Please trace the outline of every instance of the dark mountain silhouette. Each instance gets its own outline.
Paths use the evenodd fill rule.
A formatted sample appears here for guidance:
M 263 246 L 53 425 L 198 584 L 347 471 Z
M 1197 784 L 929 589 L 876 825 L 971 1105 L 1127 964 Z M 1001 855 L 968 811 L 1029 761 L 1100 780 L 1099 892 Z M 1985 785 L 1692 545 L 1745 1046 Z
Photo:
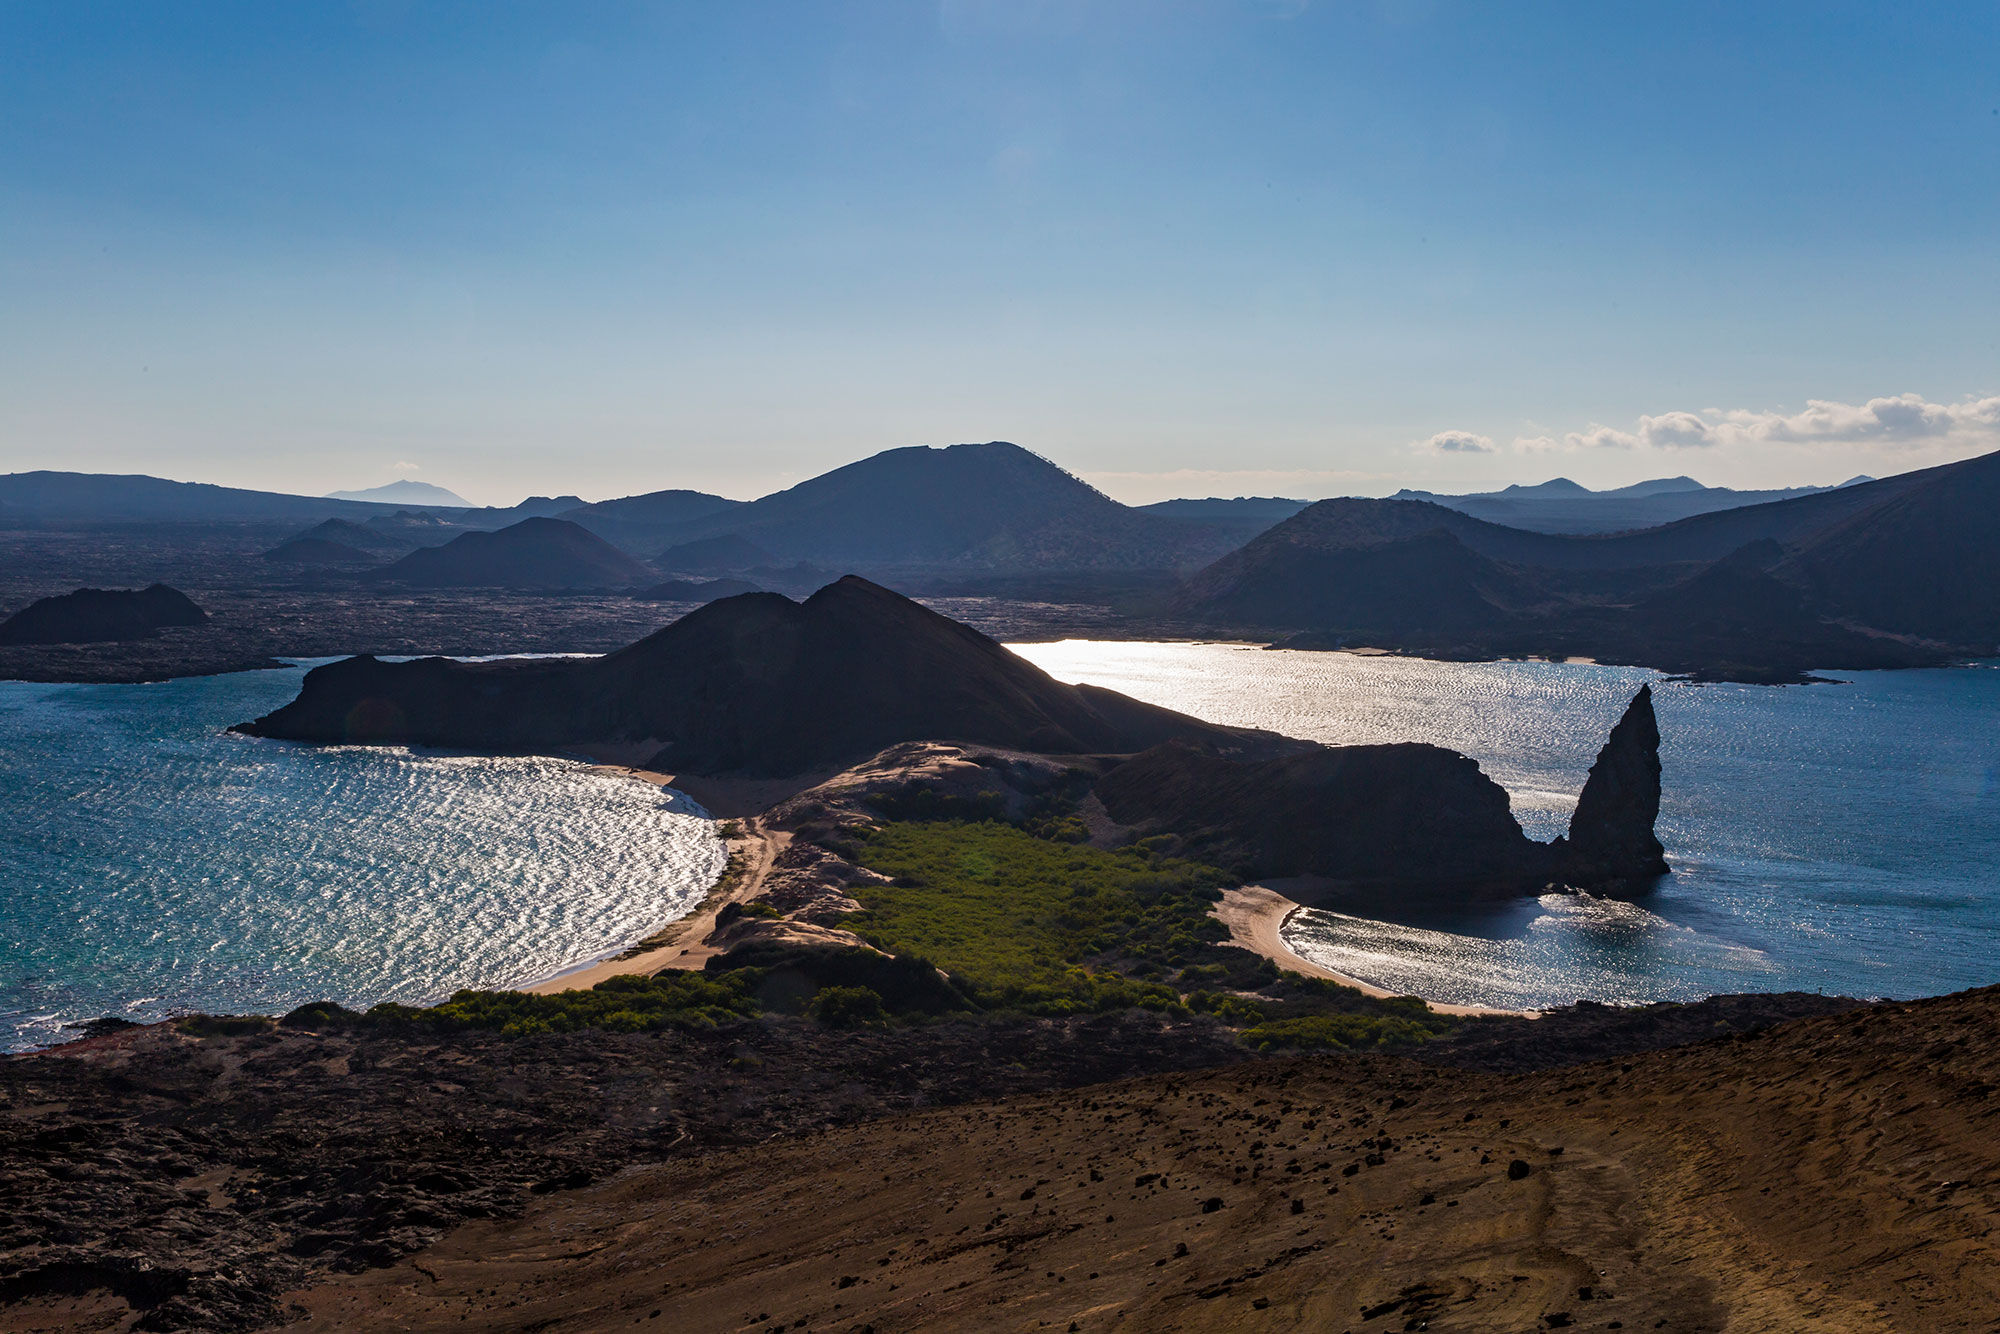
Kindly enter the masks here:
M 1285 560 L 1247 561 L 1238 565 L 1224 592 L 1232 619 L 1273 627 L 1302 628 L 1338 625 L 1364 637 L 1370 632 L 1403 633 L 1426 630 L 1455 634 L 1492 630 L 1510 623 L 1516 608 L 1540 601 L 1542 596 L 1506 568 L 1470 550 L 1455 535 L 1436 529 L 1366 544 L 1301 547 L 1287 553 Z M 1205 572 L 1190 589 L 1191 598 L 1226 585 Z
M 1779 576 L 1804 588 L 1816 608 L 1832 616 L 1888 632 L 1923 636 L 1988 654 L 2000 650 L 2000 452 L 1930 472 L 1866 512 L 1849 517 L 1802 543 L 1778 570 Z
M 392 515 L 379 515 L 362 522 L 339 518 L 323 520 L 263 554 L 263 559 L 272 563 L 307 566 L 377 565 L 387 556 L 404 553 L 418 546 L 441 543 L 462 529 L 435 515 L 400 511 Z
M 1141 512 L 1164 518 L 1201 524 L 1229 537 L 1238 546 L 1302 510 L 1311 502 L 1277 497 L 1239 497 L 1235 498 L 1176 499 L 1135 507 Z
M 723 598 L 749 593 L 765 591 L 750 581 L 728 578 L 709 580 L 671 580 L 632 592 L 631 596 L 640 600 L 707 603 Z
M 626 549 L 639 551 L 655 549 L 689 524 L 740 508 L 744 502 L 690 490 L 665 490 L 570 508 L 559 515 Z
M 1425 501 L 1346 499 L 1316 503 L 1186 581 L 1175 604 L 1186 615 L 1224 626 L 1307 630 L 1298 647 L 1330 647 L 1366 643 L 1449 656 L 1580 655 L 1746 679 L 1795 679 L 1810 668 L 1917 666 L 2000 646 L 2000 531 L 1989 519 L 2000 499 L 2000 454 L 1774 503 L 1707 514 L 1643 532 L 1606 536 L 1563 536 L 1506 528 Z
M 583 588 L 616 588 L 657 581 L 653 570 L 586 530 L 562 519 L 530 518 L 495 532 L 466 532 L 443 545 L 418 549 L 376 572 L 374 578 L 418 586 L 438 587 Z
M 1153 515 L 1124 506 L 1046 460 L 1014 444 L 996 442 L 890 450 L 684 527 L 669 545 L 678 547 L 701 539 L 734 536 L 760 547 L 777 561 L 874 570 L 979 570 L 1193 568 L 1234 546 L 1236 538 L 1205 524 Z
M 379 564 L 378 554 L 358 549 L 340 542 L 321 538 L 300 537 L 290 540 L 263 554 L 262 559 L 269 562 L 302 566 L 350 566 Z
M 1176 835 L 1190 856 L 1229 867 L 1248 878 L 1316 875 L 1340 882 L 1330 893 L 1351 903 L 1354 891 L 1400 886 L 1461 896 L 1469 889 L 1509 895 L 1555 883 L 1605 892 L 1640 893 L 1668 871 L 1654 829 L 1660 797 L 1659 736 L 1648 687 L 1642 687 L 1605 745 L 1586 782 L 1568 838 L 1544 845 L 1527 838 L 1512 814 L 1507 793 L 1464 755 L 1424 743 L 1314 748 L 1268 758 L 1232 758 L 1183 741 L 1162 745 L 1113 768 L 1095 788 L 1111 818 L 1147 833 Z
M 1701 514 L 1779 501 L 1835 489 L 1831 487 L 1806 487 L 1749 491 L 1708 487 L 1686 476 L 1648 481 L 1598 492 L 1561 477 L 1536 485 L 1511 485 L 1497 492 L 1462 495 L 1444 495 L 1405 489 L 1394 498 L 1429 501 L 1493 523 L 1537 532 L 1573 534 L 1621 532 L 1653 527 Z
M 434 520 L 421 524 L 421 537 L 411 534 L 408 520 L 416 518 L 406 511 L 392 515 L 377 516 L 365 522 L 342 519 L 328 519 L 296 535 L 287 542 L 314 541 L 334 543 L 364 552 L 405 551 L 416 545 L 428 544 L 432 534 L 444 534 L 451 530 Z M 440 535 L 433 540 L 441 541 L 445 538 Z
M 157 583 L 141 590 L 80 589 L 71 593 L 38 600 L 0 624 L 0 645 L 83 643 L 148 638 L 164 627 L 201 625 L 208 620 L 207 614 L 176 589 Z
M 653 562 L 662 569 L 686 574 L 717 574 L 772 565 L 777 558 L 769 551 L 741 535 L 728 534 L 678 544 L 661 551 Z
M 462 527 L 493 531 L 528 518 L 564 516 L 585 506 L 580 497 L 573 495 L 552 496 L 532 496 L 513 506 L 473 508 L 459 511 L 434 511 Z
M 1166 517 L 1212 522 L 1254 522 L 1275 523 L 1296 514 L 1313 502 L 1279 497 L 1237 497 L 1232 499 L 1211 497 L 1203 499 L 1175 499 L 1136 506 L 1140 511 Z
M 773 593 L 748 594 L 708 604 L 622 651 L 597 659 L 464 663 L 435 658 L 393 665 L 363 656 L 313 670 L 295 702 L 241 729 L 257 735 L 323 742 L 364 741 L 405 742 L 488 750 L 530 750 L 644 742 L 660 747 L 652 766 L 675 772 L 789 774 L 866 757 L 902 740 L 944 739 L 1059 753 L 1132 752 L 1181 736 L 1228 746 L 1276 739 L 1222 728 L 1092 687 L 1061 684 L 987 637 L 874 584 L 850 575 L 799 604 Z
M 317 497 L 304 497 L 196 483 L 186 483 L 140 475 L 107 475 L 46 471 L 0 475 L 0 500 L 11 517 L 40 521 L 117 522 L 148 521 L 304 521 L 333 516 L 357 518 L 392 512 L 397 506 Z

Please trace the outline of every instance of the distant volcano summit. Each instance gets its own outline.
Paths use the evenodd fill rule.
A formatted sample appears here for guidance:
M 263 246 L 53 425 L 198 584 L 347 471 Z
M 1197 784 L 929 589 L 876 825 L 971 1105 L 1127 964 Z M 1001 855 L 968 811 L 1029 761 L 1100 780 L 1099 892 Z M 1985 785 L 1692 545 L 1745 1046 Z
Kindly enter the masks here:
M 326 494 L 328 499 L 381 503 L 395 503 L 426 507 L 474 508 L 471 503 L 450 490 L 429 483 L 405 479 L 375 487 L 359 490 L 338 491 Z

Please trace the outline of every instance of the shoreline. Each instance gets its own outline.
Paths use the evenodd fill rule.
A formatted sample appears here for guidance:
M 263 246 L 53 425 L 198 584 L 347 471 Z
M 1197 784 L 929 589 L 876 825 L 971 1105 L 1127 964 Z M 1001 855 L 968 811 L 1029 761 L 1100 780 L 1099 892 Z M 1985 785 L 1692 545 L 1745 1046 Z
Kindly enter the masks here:
M 718 929 L 718 916 L 726 906 L 756 897 L 778 854 L 790 841 L 790 834 L 765 828 L 759 816 L 739 812 L 752 803 L 762 810 L 775 803 L 763 800 L 776 785 L 796 789 L 797 780 L 770 782 L 715 780 L 678 781 L 677 776 L 618 762 L 608 755 L 596 755 L 592 767 L 595 772 L 618 775 L 683 794 L 706 810 L 719 826 L 735 823 L 737 834 L 722 837 L 728 856 L 718 878 L 689 913 L 660 925 L 639 940 L 607 956 L 578 964 L 513 989 L 542 996 L 592 988 L 614 976 L 650 976 L 669 969 L 699 970 L 720 949 L 707 943 Z
M 1378 999 L 1395 998 L 1397 993 L 1305 959 L 1284 943 L 1282 928 L 1303 906 L 1270 884 L 1253 884 L 1225 890 L 1223 900 L 1212 909 L 1212 915 L 1230 929 L 1232 944 L 1260 955 L 1286 970 L 1339 983 Z M 1417 997 L 1434 1013 L 1466 1017 L 1494 1016 L 1541 1018 L 1542 1011 L 1444 1003 Z
M 727 905 L 757 898 L 778 855 L 791 840 L 790 833 L 764 827 L 760 814 L 787 797 L 816 784 L 822 776 L 775 780 L 681 779 L 631 762 L 628 752 L 594 748 L 583 753 L 595 772 L 618 775 L 679 792 L 697 803 L 721 825 L 736 824 L 736 836 L 723 838 L 729 854 L 719 877 L 689 914 L 665 923 L 626 948 L 513 988 L 540 996 L 590 989 L 615 976 L 650 976 L 671 969 L 699 970 L 725 947 L 708 943 L 719 929 L 718 916 Z M 1265 957 L 1284 970 L 1335 982 L 1377 999 L 1392 999 L 1400 994 L 1304 958 L 1283 941 L 1282 928 L 1303 906 L 1281 890 L 1297 882 L 1277 880 L 1228 889 L 1210 913 L 1230 930 L 1231 944 Z M 1448 1003 L 1417 996 L 1434 1013 L 1463 1017 L 1542 1018 L 1542 1011 Z

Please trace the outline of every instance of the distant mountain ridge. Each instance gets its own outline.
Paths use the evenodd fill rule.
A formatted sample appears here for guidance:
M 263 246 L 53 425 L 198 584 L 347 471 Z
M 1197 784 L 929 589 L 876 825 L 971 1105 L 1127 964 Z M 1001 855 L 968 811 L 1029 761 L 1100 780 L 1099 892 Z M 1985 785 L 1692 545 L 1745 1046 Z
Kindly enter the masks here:
M 1210 525 L 1155 515 L 1123 505 L 1040 456 L 1009 442 L 892 449 L 818 476 L 791 488 L 683 524 L 659 549 L 721 539 L 740 539 L 778 563 L 795 562 L 866 571 L 934 569 L 1009 571 L 1052 569 L 1196 568 L 1235 545 L 1233 536 Z
M 1873 480 L 1864 476 L 1832 487 L 1808 487 L 1745 491 L 1706 486 L 1687 476 L 1644 481 L 1623 487 L 1594 491 L 1562 476 L 1536 485 L 1514 484 L 1496 492 L 1449 496 L 1410 488 L 1399 491 L 1391 498 L 1424 501 L 1450 508 L 1487 521 L 1530 531 L 1571 534 L 1620 532 L 1656 526 L 1701 514 L 1811 495 Z
M 657 582 L 655 571 L 578 525 L 556 518 L 533 517 L 499 530 L 464 532 L 441 546 L 422 547 L 371 573 L 373 579 L 427 587 L 497 587 L 559 589 L 613 589 Z
M 1997 651 L 2000 633 L 2000 452 L 1958 463 L 1759 505 L 1715 511 L 1644 531 L 1612 535 L 1555 535 L 1502 526 L 1432 502 L 1405 498 L 1330 500 L 1309 507 L 1187 580 L 1176 602 L 1182 612 L 1214 623 L 1300 632 L 1302 646 L 1368 644 L 1444 656 L 1582 655 L 1682 670 L 1720 671 L 1749 679 L 1791 678 L 1809 669 L 1907 666 Z

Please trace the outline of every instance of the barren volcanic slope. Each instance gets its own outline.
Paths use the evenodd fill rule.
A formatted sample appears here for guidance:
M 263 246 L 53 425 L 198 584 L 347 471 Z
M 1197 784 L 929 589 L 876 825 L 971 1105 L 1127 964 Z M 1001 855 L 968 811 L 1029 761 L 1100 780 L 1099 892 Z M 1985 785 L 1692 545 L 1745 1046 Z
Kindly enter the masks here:
M 710 603 L 646 639 L 598 660 L 469 664 L 433 659 L 395 665 L 361 657 L 314 670 L 296 702 L 244 728 L 253 734 L 313 741 L 404 741 L 488 750 L 647 743 L 660 749 L 652 765 L 674 772 L 798 773 L 821 765 L 856 760 L 899 741 L 938 737 L 1049 752 L 1134 751 L 1174 737 L 1205 738 L 1228 746 L 1272 738 L 1213 726 L 1100 689 L 1060 684 L 983 635 L 852 575 L 797 604 L 777 594 L 749 594 Z
M 580 526 L 557 518 L 535 517 L 492 532 L 467 532 L 438 547 L 420 548 L 374 574 L 375 579 L 423 587 L 614 588 L 657 581 L 654 571 Z
M 1522 1077 L 1477 1075 L 1384 1058 L 1332 1057 L 1263 1062 L 896 1118 L 625 1173 L 601 1185 L 536 1202 L 523 1218 L 470 1224 L 409 1262 L 292 1294 L 311 1314 L 302 1329 L 673 1330 L 1424 1330 L 1908 1331 L 1991 1330 L 2000 1319 L 2000 1155 L 1991 1126 L 2000 1074 L 2000 997 L 1991 990 L 1792 1023 L 1757 1035 Z

